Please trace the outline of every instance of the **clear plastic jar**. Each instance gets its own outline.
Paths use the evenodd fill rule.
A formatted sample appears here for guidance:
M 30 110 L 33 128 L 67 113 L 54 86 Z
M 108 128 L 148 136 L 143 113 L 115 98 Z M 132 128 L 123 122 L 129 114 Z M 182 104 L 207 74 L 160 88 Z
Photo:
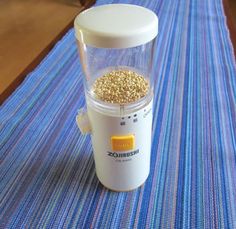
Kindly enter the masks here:
M 122 115 L 130 113 L 144 105 L 145 103 L 149 102 L 153 95 L 153 77 L 151 73 L 152 67 L 153 53 L 155 42 L 155 38 L 153 40 L 145 44 L 140 45 L 135 47 L 127 48 L 116 49 L 112 48 L 98 48 L 87 45 L 82 43 L 78 41 L 79 52 L 83 70 L 85 74 L 84 81 L 84 86 L 87 102 L 91 103 L 99 109 L 107 110 L 107 112 L 115 114 Z M 149 83 L 149 90 L 146 96 L 132 103 L 126 104 L 113 104 L 104 102 L 101 100 L 97 99 L 93 92 L 93 86 L 95 81 L 100 77 L 115 70 L 116 71 L 122 70 L 135 72 L 144 77 Z

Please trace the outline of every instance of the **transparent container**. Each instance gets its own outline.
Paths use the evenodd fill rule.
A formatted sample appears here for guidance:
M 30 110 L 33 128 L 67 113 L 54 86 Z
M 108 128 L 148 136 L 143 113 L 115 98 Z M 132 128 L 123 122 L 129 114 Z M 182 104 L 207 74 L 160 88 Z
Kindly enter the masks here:
M 86 98 L 88 103 L 92 103 L 96 108 L 114 115 L 124 115 L 134 111 L 140 108 L 151 100 L 153 95 L 153 85 L 152 64 L 155 42 L 155 37 L 153 40 L 145 44 L 140 45 L 135 47 L 127 48 L 98 48 L 87 45 L 78 41 L 79 52 L 80 54 L 80 58 L 85 77 L 83 79 Z M 96 98 L 96 96 L 93 92 L 93 86 L 95 81 L 100 77 L 114 70 L 116 71 L 120 70 L 131 71 L 135 72 L 142 76 L 148 81 L 149 85 L 149 90 L 146 96 L 134 102 L 126 104 L 113 104 L 105 102 Z

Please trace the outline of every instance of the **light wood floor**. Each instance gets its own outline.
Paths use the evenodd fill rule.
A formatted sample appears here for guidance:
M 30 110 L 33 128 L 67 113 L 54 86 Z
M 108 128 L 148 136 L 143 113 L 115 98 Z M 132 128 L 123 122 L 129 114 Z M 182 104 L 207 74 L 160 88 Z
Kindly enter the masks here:
M 0 0 L 0 95 L 5 91 L 20 73 L 24 73 L 25 68 L 50 44 L 53 46 L 52 42 L 70 23 L 72 27 L 72 22 L 74 18 L 83 8 L 78 0 L 4 0 Z

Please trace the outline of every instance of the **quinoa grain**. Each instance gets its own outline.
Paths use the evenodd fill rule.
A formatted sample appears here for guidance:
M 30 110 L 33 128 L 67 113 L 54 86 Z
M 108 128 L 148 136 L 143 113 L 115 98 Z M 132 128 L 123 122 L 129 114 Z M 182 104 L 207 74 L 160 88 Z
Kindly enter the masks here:
M 137 101 L 139 99 L 147 95 L 149 88 L 149 84 L 147 80 L 141 75 L 133 71 L 127 70 L 114 70 L 98 78 L 94 83 L 92 89 L 93 92 L 97 98 L 103 101 L 111 103 L 125 104 Z

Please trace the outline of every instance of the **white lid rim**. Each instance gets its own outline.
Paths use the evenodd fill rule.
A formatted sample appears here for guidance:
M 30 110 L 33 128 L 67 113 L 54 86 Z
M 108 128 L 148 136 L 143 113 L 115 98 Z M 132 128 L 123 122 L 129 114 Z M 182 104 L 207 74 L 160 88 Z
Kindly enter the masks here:
M 75 36 L 78 41 L 86 45 L 92 46 L 98 48 L 118 48 L 116 49 L 124 48 L 128 48 L 137 47 L 137 46 L 146 44 L 154 39 L 155 39 L 158 34 L 157 32 L 152 34 L 147 38 L 147 35 L 145 39 L 145 40 L 141 38 L 138 39 L 136 36 L 126 36 L 128 37 L 120 36 L 115 37 L 113 36 L 106 36 L 106 41 L 98 39 L 95 42 L 94 39 L 90 39 L 90 36 L 86 36 L 83 30 L 83 34 L 81 31 L 80 35 L 78 32 L 75 32 Z M 103 38 L 102 34 L 101 37 Z M 99 37 L 99 35 L 96 36 Z

